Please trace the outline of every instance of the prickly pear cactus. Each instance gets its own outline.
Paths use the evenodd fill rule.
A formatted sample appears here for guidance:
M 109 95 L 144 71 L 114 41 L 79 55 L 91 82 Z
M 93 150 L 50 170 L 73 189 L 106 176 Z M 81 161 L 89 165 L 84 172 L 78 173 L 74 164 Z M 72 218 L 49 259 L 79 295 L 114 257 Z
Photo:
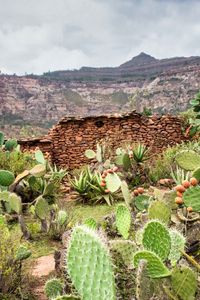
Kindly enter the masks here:
M 148 209 L 148 215 L 149 219 L 156 219 L 166 224 L 168 224 L 171 218 L 171 211 L 168 205 L 166 205 L 163 201 L 157 200 L 153 201 L 152 201 Z
M 124 198 L 126 205 L 129 207 L 131 203 L 132 199 L 132 197 L 127 184 L 126 181 L 122 181 L 121 184 L 121 188 L 122 194 Z
M 106 176 L 105 180 L 106 182 L 106 186 L 109 191 L 113 193 L 115 192 L 119 189 L 121 185 L 121 181 L 119 177 L 116 173 L 110 173 Z
M 55 299 L 55 297 L 60 296 L 62 293 L 63 289 L 63 285 L 60 280 L 56 278 L 53 278 L 51 279 L 46 282 L 44 290 L 45 290 L 45 293 L 49 300 L 50 299 Z
M 162 261 L 166 260 L 170 252 L 171 244 L 171 240 L 170 235 L 168 230 L 163 224 L 158 221 L 151 221 L 144 227 L 142 243 L 145 249 L 151 251 L 152 251 L 160 257 Z
M 137 271 L 136 276 L 136 299 L 139 300 L 150 300 L 153 295 L 151 279 L 147 274 L 147 266 L 148 262 L 145 260 L 140 260 L 139 262 Z
M 117 229 L 121 235 L 122 235 L 124 239 L 128 239 L 130 227 L 131 225 L 131 215 L 129 209 L 124 205 L 120 205 L 117 207 L 116 214 L 116 225 Z
M 96 300 L 115 300 L 116 298 L 114 275 L 112 263 L 107 247 L 97 233 L 86 226 L 82 225 L 74 228 L 71 235 L 71 239 L 69 241 L 66 260 L 67 260 L 66 268 L 69 274 L 71 281 L 83 300 L 87 300 L 91 299 Z
M 39 164 L 35 166 L 30 170 L 30 174 L 36 177 L 40 177 L 44 175 L 46 171 L 46 169 L 45 165 L 41 164 Z
M 15 178 L 14 174 L 12 172 L 5 170 L 0 170 L 0 186 L 8 187 L 9 186 L 14 182 Z
M 6 141 L 5 144 L 5 148 L 7 151 L 11 151 L 17 147 L 18 145 L 17 141 L 14 139 L 10 139 Z
M 43 154 L 41 150 L 37 150 L 35 153 L 35 157 L 36 161 L 40 164 L 44 164 L 45 166 L 46 162 L 46 161 Z
M 123 156 L 122 161 L 123 166 L 125 171 L 128 171 L 131 166 L 131 161 L 129 156 L 126 152 Z
M 135 253 L 133 260 L 135 268 L 136 267 L 138 267 L 140 261 L 142 260 L 146 260 L 147 262 L 147 274 L 152 278 L 159 278 L 166 277 L 171 275 L 170 271 L 169 271 L 158 256 L 154 253 L 150 251 L 142 250 L 144 251 L 139 251 Z
M 4 136 L 3 132 L 0 132 L 0 147 L 2 147 L 4 143 Z
M 89 149 L 85 151 L 85 155 L 88 159 L 92 159 L 96 158 L 96 154 L 95 151 Z
M 135 206 L 139 211 L 143 211 L 143 210 L 147 209 L 150 203 L 150 197 L 146 195 L 139 195 L 135 197 L 133 203 Z
M 35 206 L 35 214 L 38 215 L 36 216 L 42 220 L 44 220 L 48 215 L 49 210 L 49 206 L 46 200 L 41 196 L 40 195 L 37 199 Z
M 172 287 L 176 296 L 180 297 L 181 300 L 195 300 L 195 295 L 197 288 L 197 275 L 189 268 L 185 266 L 181 266 L 183 267 L 177 267 L 173 269 L 171 276 L 171 281 Z
M 111 249 L 119 253 L 121 256 L 124 262 L 127 266 L 132 266 L 133 262 L 133 255 L 136 251 L 137 248 L 135 243 L 131 241 L 126 240 L 128 241 L 117 239 L 119 240 L 111 240 L 109 244 Z
M 85 225 L 94 230 L 98 229 L 97 228 L 97 223 L 96 222 L 93 218 L 89 218 L 85 220 L 84 223 Z
M 192 207 L 192 210 L 196 212 L 200 212 L 200 186 L 195 186 L 188 188 L 183 194 L 183 200 L 186 207 Z
M 12 211 L 16 212 L 18 214 L 21 212 L 22 208 L 21 198 L 17 195 L 14 193 L 10 193 L 8 199 L 8 203 L 11 210 Z
M 67 215 L 66 211 L 62 210 L 60 210 L 59 209 L 58 214 L 57 220 L 60 226 L 62 226 L 66 223 L 67 219 Z
M 28 248 L 22 245 L 17 249 L 16 256 L 16 260 L 17 260 L 21 261 L 26 259 L 31 256 L 32 253 L 31 252 Z
M 183 169 L 187 171 L 192 171 L 199 167 L 200 167 L 200 155 L 194 151 L 190 150 L 183 150 L 176 155 L 175 160 L 178 165 Z
M 170 233 L 171 241 L 171 247 L 170 252 L 168 258 L 173 266 L 174 266 L 179 259 L 180 259 L 181 255 L 181 251 L 184 251 L 186 241 L 185 240 L 184 236 L 179 232 L 175 230 L 170 230 L 169 233 Z
M 54 299 L 55 300 L 80 300 L 82 299 L 77 296 L 69 295 L 62 295 L 64 296 L 59 296 Z
M 196 168 L 192 174 L 192 177 L 196 178 L 199 182 L 200 180 L 200 167 L 197 168 L 197 170 Z

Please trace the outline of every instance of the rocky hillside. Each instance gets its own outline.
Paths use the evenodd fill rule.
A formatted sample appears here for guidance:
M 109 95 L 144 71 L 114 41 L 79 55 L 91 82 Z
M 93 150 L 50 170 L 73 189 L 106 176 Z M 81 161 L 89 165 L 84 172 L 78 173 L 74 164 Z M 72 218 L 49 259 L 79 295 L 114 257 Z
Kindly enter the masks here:
M 94 68 L 84 67 L 79 70 L 71 71 L 58 71 L 50 73 L 46 73 L 42 76 L 36 76 L 32 75 L 19 77 L 0 74 L 0 130 L 6 131 L 8 135 L 25 136 L 31 136 L 45 133 L 48 129 L 62 117 L 66 115 L 97 115 L 115 112 L 126 112 L 133 108 L 137 109 L 140 113 L 144 107 L 151 108 L 154 112 L 163 113 L 175 113 L 187 109 L 189 100 L 200 90 L 200 57 L 162 59 L 158 60 L 144 53 L 142 53 L 129 61 L 115 68 Z

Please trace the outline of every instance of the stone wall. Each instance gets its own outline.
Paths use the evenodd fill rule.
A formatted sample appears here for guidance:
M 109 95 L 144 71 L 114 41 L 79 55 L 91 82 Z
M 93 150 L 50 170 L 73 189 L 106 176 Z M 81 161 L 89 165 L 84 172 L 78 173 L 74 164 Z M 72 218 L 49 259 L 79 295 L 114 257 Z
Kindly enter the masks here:
M 37 146 L 44 152 L 50 152 L 52 161 L 54 163 L 61 167 L 71 169 L 79 167 L 84 164 L 88 163 L 88 159 L 84 155 L 85 150 L 90 149 L 96 150 L 96 142 L 105 139 L 109 139 L 109 146 L 111 146 L 114 150 L 126 141 L 139 142 L 146 144 L 151 149 L 152 153 L 159 153 L 169 145 L 174 145 L 186 139 L 185 138 L 182 132 L 182 122 L 178 117 L 172 116 L 158 116 L 146 117 L 134 112 L 130 114 L 122 115 L 117 114 L 109 116 L 105 116 L 78 118 L 64 118 L 55 126 L 51 129 L 47 138 L 45 139 L 35 141 L 31 145 L 31 141 L 23 144 L 23 147 L 32 149 Z

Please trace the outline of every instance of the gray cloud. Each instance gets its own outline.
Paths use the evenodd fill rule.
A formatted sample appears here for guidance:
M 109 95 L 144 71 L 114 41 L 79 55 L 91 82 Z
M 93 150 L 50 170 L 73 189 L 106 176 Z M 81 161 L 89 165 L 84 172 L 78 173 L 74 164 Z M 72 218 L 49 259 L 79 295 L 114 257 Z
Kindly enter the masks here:
M 159 58 L 175 56 L 183 56 L 200 55 L 200 23 L 199 19 L 200 1 L 194 0 L 105 0 L 0 0 L 0 68 L 2 72 L 22 74 L 26 72 L 40 74 L 49 70 L 72 69 L 84 66 L 115 66 L 122 63 L 143 51 Z

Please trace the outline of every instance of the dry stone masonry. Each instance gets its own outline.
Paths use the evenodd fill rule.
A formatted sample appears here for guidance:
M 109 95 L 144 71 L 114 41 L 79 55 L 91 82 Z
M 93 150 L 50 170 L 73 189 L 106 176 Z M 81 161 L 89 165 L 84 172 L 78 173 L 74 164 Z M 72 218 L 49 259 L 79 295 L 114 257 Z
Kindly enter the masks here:
M 96 149 L 96 143 L 101 140 L 109 139 L 109 146 L 115 149 L 125 142 L 140 142 L 145 144 L 150 148 L 153 153 L 159 153 L 168 146 L 175 145 L 176 143 L 180 143 L 186 139 L 183 134 L 183 125 L 181 120 L 177 117 L 168 115 L 147 117 L 137 113 L 135 111 L 128 114 L 118 114 L 94 117 L 79 117 L 81 118 L 68 117 L 61 119 L 59 123 L 52 128 L 47 136 L 41 139 L 38 139 L 26 141 L 20 141 L 22 148 L 31 149 L 38 147 L 44 152 L 49 152 L 53 163 L 55 163 L 59 166 L 65 168 L 72 169 L 88 163 L 88 159 L 84 155 L 85 150 L 90 149 Z

